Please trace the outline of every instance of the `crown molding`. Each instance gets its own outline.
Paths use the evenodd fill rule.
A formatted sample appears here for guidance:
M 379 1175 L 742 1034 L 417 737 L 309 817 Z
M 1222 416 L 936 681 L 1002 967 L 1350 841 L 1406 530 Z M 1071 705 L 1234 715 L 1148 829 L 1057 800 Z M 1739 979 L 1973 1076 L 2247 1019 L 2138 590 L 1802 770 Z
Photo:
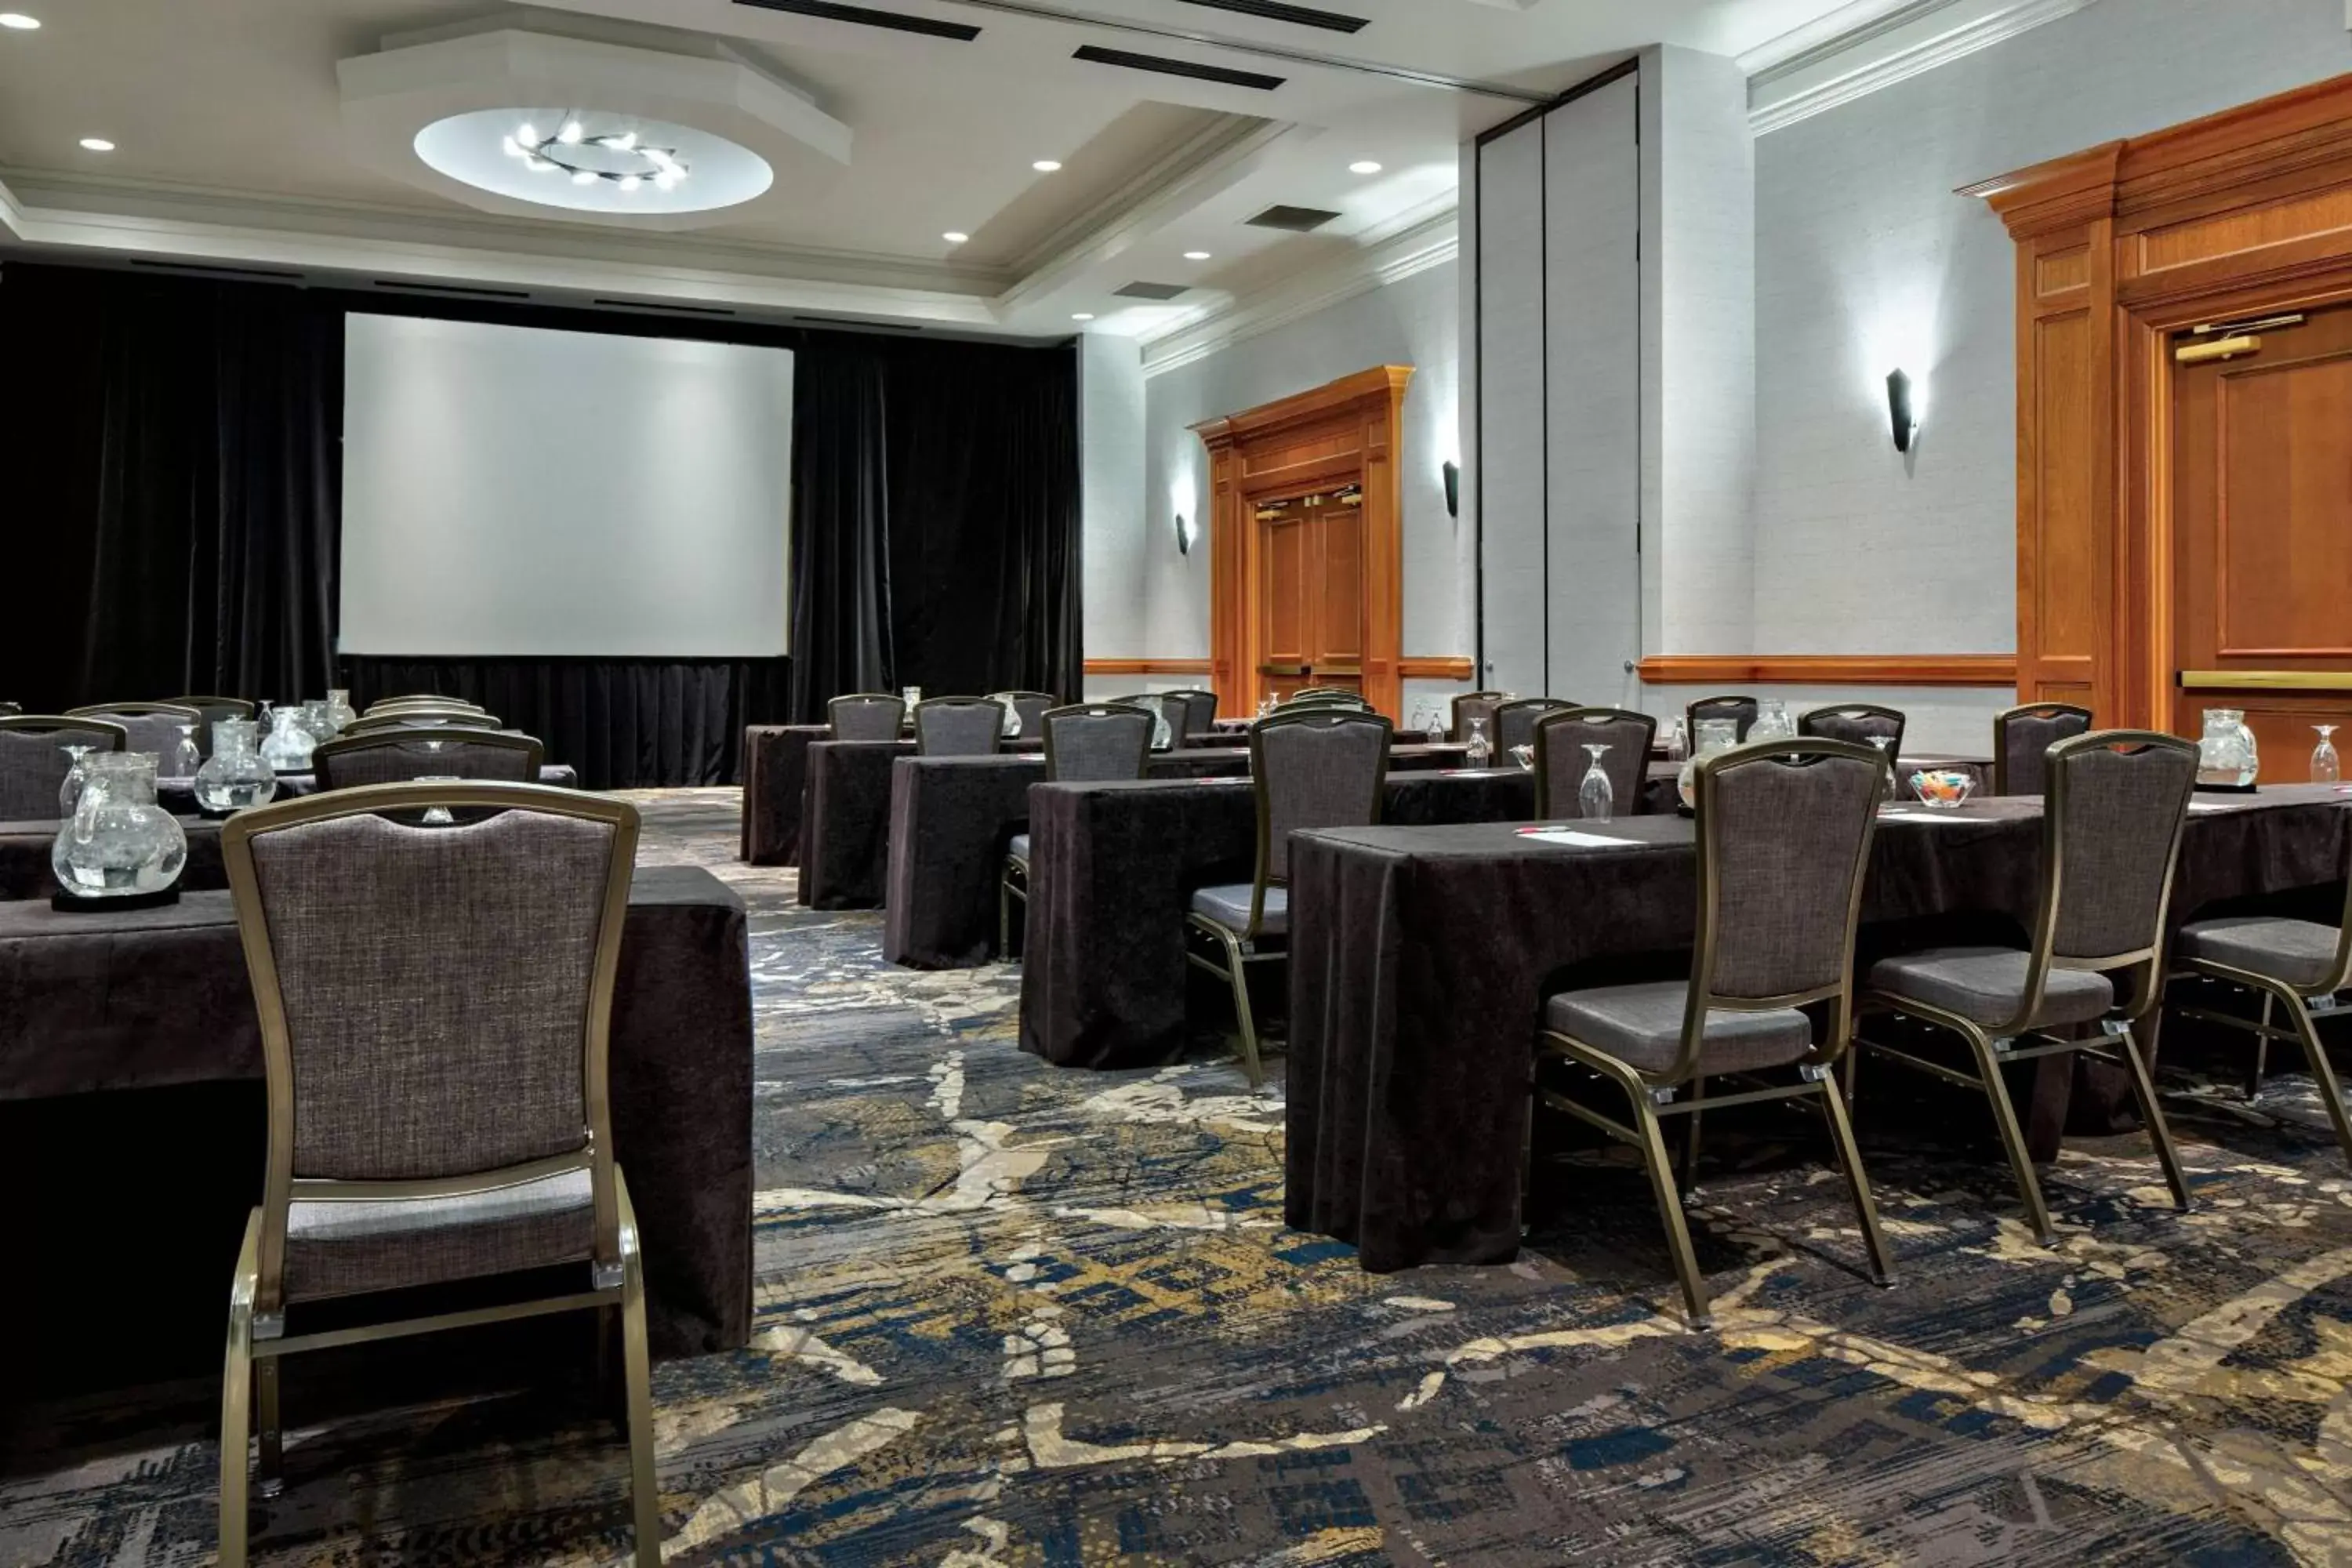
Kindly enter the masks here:
M 1739 58 L 1742 68 L 1749 71 L 1750 127 L 1759 137 L 1959 59 L 2095 4 L 2095 0 L 1915 0 L 1891 5 L 1885 0 L 1862 0 Z
M 1148 379 L 1196 362 L 1234 344 L 1267 332 L 1353 298 L 1454 260 L 1458 253 L 1458 211 L 1450 196 L 1408 217 L 1408 226 L 1244 295 L 1234 296 L 1139 336 L 1143 353 L 1142 374 Z

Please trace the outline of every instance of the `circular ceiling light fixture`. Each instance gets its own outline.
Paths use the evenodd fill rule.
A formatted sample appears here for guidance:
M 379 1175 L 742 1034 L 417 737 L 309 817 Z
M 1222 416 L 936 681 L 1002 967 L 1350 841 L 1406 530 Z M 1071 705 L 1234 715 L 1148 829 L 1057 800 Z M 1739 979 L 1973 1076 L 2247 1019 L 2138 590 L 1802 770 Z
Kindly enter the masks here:
M 671 122 L 587 110 L 499 109 L 468 111 L 436 121 L 415 135 L 415 155 L 436 173 L 497 195 L 532 204 L 619 216 L 649 216 L 703 211 L 744 203 L 767 192 L 774 177 L 769 163 L 748 147 L 714 133 Z
M 116 144 L 109 140 L 98 137 L 86 137 L 79 140 L 79 145 L 84 150 L 95 153 L 109 153 L 116 150 Z
M 1350 163 L 1349 167 L 1350 173 L 1360 175 L 1368 175 L 1380 174 L 1384 166 L 1379 162 L 1369 160 L 1363 160 Z

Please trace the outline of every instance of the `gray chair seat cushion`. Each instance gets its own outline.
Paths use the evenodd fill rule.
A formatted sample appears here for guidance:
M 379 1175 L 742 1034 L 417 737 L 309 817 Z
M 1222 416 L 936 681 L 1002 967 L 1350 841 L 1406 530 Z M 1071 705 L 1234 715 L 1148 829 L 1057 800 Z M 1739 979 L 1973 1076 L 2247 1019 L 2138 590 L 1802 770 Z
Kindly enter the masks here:
M 593 1248 L 593 1212 L 591 1179 L 583 1170 L 466 1197 L 373 1202 L 292 1202 L 289 1206 L 284 1277 L 287 1298 L 297 1300 L 357 1294 L 509 1272 L 590 1258 Z
M 1026 863 L 1030 857 L 1031 836 L 1025 833 L 1013 836 L 1008 847 L 1008 851 L 1011 858 Z
M 1689 992 L 1687 981 L 1667 981 L 1567 992 L 1548 999 L 1544 1015 L 1545 1026 L 1635 1067 L 1656 1073 L 1673 1067 L 1679 1051 Z M 1706 1074 L 1752 1071 L 1795 1062 L 1810 1052 L 1812 1037 L 1811 1020 L 1798 1009 L 1778 1009 L 1757 1012 L 1714 1009 L 1707 1018 L 1700 1071 Z
M 1192 894 L 1191 911 L 1202 915 L 1238 934 L 1248 931 L 1254 884 L 1245 883 L 1202 888 Z M 1279 936 L 1286 933 L 1287 900 L 1286 887 L 1270 885 L 1265 890 L 1259 932 L 1260 936 Z
M 2202 960 L 2264 975 L 2295 987 L 2315 987 L 2330 978 L 2337 950 L 2337 929 L 2304 921 L 2239 915 L 2195 922 L 2180 931 L 2176 952 L 2184 958 Z
M 1989 1027 L 2012 1022 L 2021 1003 L 2030 955 L 2022 950 L 1982 947 L 1933 948 L 1881 962 L 1872 967 L 1867 979 L 1869 988 L 1898 999 L 1913 1001 L 1952 1013 Z M 2103 1016 L 2114 1004 L 2114 989 L 2105 976 L 2094 972 L 2053 967 L 2048 973 L 2042 1006 L 2028 1026 L 2038 1027 L 2088 1022 Z

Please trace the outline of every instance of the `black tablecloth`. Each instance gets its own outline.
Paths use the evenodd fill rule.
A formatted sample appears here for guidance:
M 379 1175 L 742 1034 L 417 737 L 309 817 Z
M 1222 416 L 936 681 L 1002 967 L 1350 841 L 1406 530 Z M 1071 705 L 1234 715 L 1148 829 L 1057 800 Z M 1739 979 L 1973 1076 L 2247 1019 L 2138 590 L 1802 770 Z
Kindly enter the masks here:
M 614 1003 L 610 1066 L 615 1150 L 639 1215 L 646 1265 L 648 1325 L 658 1354 L 680 1357 L 744 1344 L 751 1326 L 751 1030 L 745 911 L 739 897 L 700 868 L 638 868 L 625 929 Z M 259 1096 L 263 1053 L 248 979 L 226 892 L 194 892 L 165 909 L 103 914 L 58 914 L 42 902 L 0 903 L 0 1102 L 243 1080 Z M 220 1314 L 243 1214 L 258 1199 L 264 1153 L 258 1142 L 209 1150 L 226 1168 L 250 1171 L 232 1213 L 171 1213 L 169 1224 L 218 1226 L 226 1248 L 216 1274 L 200 1279 L 142 1279 L 150 1311 Z M 110 1254 L 122 1247 L 124 1215 L 95 1214 L 73 1232 Z M 28 1278 L 81 1280 L 85 1271 L 74 1258 L 25 1259 Z M 58 1171 L 42 1204 L 68 1203 L 76 1187 L 68 1172 Z M 37 1116 L 40 1108 L 0 1104 L 12 1117 Z M 195 1190 L 221 1190 L 222 1182 L 192 1178 Z
M 0 901 L 48 898 L 58 890 L 50 857 L 60 824 L 56 821 L 0 822 Z M 220 822 L 191 817 L 180 821 L 188 844 L 187 861 L 177 885 L 185 892 L 224 890 L 226 885 L 220 847 Z
M 798 863 L 803 800 L 806 781 L 808 747 L 830 733 L 826 725 L 750 726 L 745 734 L 740 858 L 756 865 L 793 865 Z
M 890 962 L 923 968 L 969 967 L 986 963 L 996 944 L 999 889 L 1007 842 L 1027 824 L 1029 788 L 1044 780 L 1043 757 L 1003 756 L 958 759 L 900 757 L 893 766 L 886 877 L 884 957 Z M 1250 760 L 1246 748 L 1196 746 L 1157 755 L 1147 762 L 1148 778 L 1167 782 L 1244 774 Z
M 1193 784 L 1036 784 L 1030 794 L 1031 874 L 1020 1037 L 1023 1048 L 1061 1065 L 1112 1069 L 1165 1061 L 1181 1049 L 1185 1037 L 1184 915 L 1192 889 L 1217 882 L 1248 880 L 1255 871 L 1255 796 L 1244 780 Z M 1392 773 L 1386 784 L 1383 820 L 1402 824 L 1524 821 L 1533 810 L 1533 775 L 1513 767 L 1475 773 L 1429 771 Z
M 1610 848 L 1547 845 L 1503 826 L 1366 829 L 1298 836 L 1292 844 L 1291 1037 L 1287 1063 L 1286 1216 L 1293 1226 L 1354 1242 L 1366 1269 L 1381 1271 L 1427 1262 L 1507 1262 L 1517 1253 L 1534 1033 L 1544 997 L 1567 984 L 1608 984 L 1612 961 L 1686 949 L 1695 935 L 1695 825 L 1683 818 L 1647 816 L 1590 829 L 1633 843 Z M 1920 938 L 1926 925 L 1990 918 L 2013 923 L 2020 940 L 2039 892 L 2040 801 L 2022 798 L 1975 804 L 1937 821 L 1885 819 L 1875 837 L 1862 914 L 1866 926 Z M 2177 923 L 2215 900 L 2342 879 L 2352 814 L 2328 786 L 2285 786 L 2216 811 L 2200 803 L 2189 824 L 2172 910 Z
M 194 796 L 193 777 L 159 778 L 157 782 L 157 802 L 175 816 L 196 817 L 200 809 Z M 276 798 L 279 801 L 313 795 L 319 788 L 314 772 L 279 773 Z M 539 781 L 543 785 L 575 789 L 578 785 L 577 771 L 569 765 L 549 764 L 541 766 Z

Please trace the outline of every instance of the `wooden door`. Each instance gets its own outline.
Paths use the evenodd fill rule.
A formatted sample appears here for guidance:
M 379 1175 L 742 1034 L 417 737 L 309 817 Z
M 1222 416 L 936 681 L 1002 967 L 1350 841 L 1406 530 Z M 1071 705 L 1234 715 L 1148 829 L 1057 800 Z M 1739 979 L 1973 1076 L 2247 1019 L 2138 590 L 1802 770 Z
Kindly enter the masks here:
M 2346 724 L 2338 748 L 2352 741 L 2352 307 L 2336 307 L 2242 333 L 2260 346 L 2229 359 L 2174 365 L 2174 630 L 2177 733 L 2198 737 L 2206 708 L 2242 708 L 2259 742 L 2265 781 L 2296 783 L 2307 777 L 2316 723 Z M 2222 333 L 2176 337 L 2176 349 L 2214 343 Z
M 1261 506 L 1256 512 L 1262 574 L 1255 695 L 1282 698 L 1308 686 L 1363 689 L 1364 621 L 1364 538 L 1360 505 L 1352 495 L 1315 494 Z

